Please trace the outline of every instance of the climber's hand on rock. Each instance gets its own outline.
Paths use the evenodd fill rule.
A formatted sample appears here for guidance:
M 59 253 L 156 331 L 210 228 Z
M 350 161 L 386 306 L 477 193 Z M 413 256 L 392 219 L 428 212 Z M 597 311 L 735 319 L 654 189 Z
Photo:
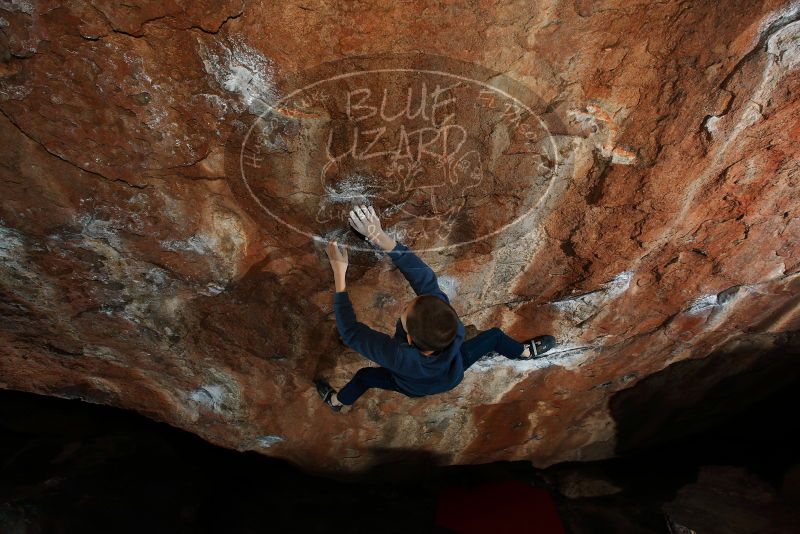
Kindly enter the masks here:
M 355 230 L 363 235 L 372 243 L 376 243 L 383 232 L 379 218 L 372 206 L 359 205 L 353 208 L 349 213 L 349 220 L 350 224 Z
M 326 249 L 334 276 L 336 291 L 344 291 L 346 272 L 348 265 L 348 253 L 346 245 L 340 245 L 335 241 L 329 241 L 327 245 Z
M 385 232 L 383 230 L 378 216 L 372 206 L 360 205 L 351 210 L 349 216 L 349 221 L 352 227 L 361 234 L 374 245 L 378 246 L 386 252 L 393 250 L 396 245 L 396 241 Z

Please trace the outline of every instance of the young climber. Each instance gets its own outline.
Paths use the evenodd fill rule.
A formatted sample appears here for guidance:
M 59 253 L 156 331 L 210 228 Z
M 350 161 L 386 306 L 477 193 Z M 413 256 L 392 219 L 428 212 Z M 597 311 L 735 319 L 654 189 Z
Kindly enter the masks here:
M 338 330 L 344 343 L 380 367 L 362 367 L 338 393 L 323 379 L 315 379 L 316 389 L 325 403 L 338 413 L 344 405 L 352 405 L 367 389 L 375 387 L 399 392 L 409 397 L 419 397 L 448 391 L 461 382 L 465 370 L 485 354 L 495 351 L 511 359 L 531 359 L 540 357 L 555 346 L 555 338 L 549 335 L 537 336 L 520 344 L 495 326 L 464 342 L 465 329 L 447 296 L 438 285 L 437 278 L 432 269 L 402 243 L 397 242 L 383 231 L 373 207 L 357 206 L 349 214 L 351 227 L 369 242 L 385 251 L 408 281 L 417 296 L 405 306 L 397 323 L 394 337 L 372 329 L 357 320 L 347 292 L 345 279 L 348 262 L 347 248 L 334 241 L 328 243 L 327 252 L 334 275 L 334 308 Z

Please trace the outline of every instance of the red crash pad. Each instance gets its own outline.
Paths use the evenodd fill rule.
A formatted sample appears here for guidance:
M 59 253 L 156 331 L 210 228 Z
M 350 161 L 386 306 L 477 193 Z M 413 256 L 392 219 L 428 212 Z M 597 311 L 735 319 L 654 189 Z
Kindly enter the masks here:
M 439 495 L 436 516 L 436 526 L 442 527 L 458 534 L 564 534 L 564 530 L 552 500 L 547 492 L 533 487 L 525 482 L 513 480 L 467 487 L 453 487 L 442 490 Z

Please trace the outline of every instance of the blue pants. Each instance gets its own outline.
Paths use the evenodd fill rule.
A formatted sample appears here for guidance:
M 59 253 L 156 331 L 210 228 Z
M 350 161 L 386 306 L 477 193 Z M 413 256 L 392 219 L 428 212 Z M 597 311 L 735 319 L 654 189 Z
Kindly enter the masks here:
M 518 359 L 524 350 L 524 346 L 507 335 L 499 328 L 494 327 L 475 336 L 462 344 L 459 355 L 463 360 L 464 371 L 483 356 L 493 351 L 512 359 Z M 338 401 L 346 405 L 352 405 L 368 388 L 375 388 L 396 391 L 410 397 L 417 397 L 401 390 L 394 380 L 390 371 L 383 367 L 365 367 L 360 369 L 348 383 L 337 394 Z

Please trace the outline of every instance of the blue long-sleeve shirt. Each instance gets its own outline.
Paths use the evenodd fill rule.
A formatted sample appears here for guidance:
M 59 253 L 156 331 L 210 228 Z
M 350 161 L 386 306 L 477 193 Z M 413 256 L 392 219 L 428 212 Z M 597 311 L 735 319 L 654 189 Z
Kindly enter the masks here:
M 460 349 L 465 337 L 465 327 L 459 319 L 456 335 L 452 343 L 437 354 L 425 356 L 415 347 L 409 344 L 400 319 L 398 319 L 394 337 L 372 329 L 357 320 L 348 293 L 342 291 L 334 293 L 334 307 L 338 331 L 346 344 L 370 360 L 388 369 L 399 387 L 411 395 L 422 396 L 448 391 L 462 381 L 464 372 Z M 448 296 L 440 289 L 434 271 L 406 246 L 398 242 L 388 254 L 407 280 L 417 295 L 434 295 L 449 303 Z

